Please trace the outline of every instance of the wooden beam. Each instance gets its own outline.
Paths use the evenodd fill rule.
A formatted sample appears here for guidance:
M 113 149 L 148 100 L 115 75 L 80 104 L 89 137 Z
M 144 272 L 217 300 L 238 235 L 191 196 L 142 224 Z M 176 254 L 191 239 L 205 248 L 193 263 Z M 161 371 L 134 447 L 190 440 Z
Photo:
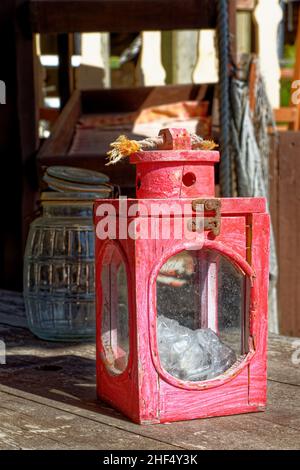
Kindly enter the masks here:
M 132 32 L 150 30 L 202 29 L 216 27 L 216 2 L 211 0 L 203 0 L 199 1 L 191 0 L 87 0 L 30 0 L 29 4 L 31 27 L 33 32 L 47 33 L 88 32 L 104 31 L 111 32 Z
M 275 122 L 280 123 L 287 123 L 288 125 L 289 126 L 286 126 L 292 130 L 297 131 L 299 128 L 299 112 L 298 107 L 292 106 L 290 107 L 283 107 L 276 109 L 273 110 L 275 117 Z
M 73 34 L 60 34 L 57 36 L 58 54 L 59 58 L 58 77 L 58 89 L 61 102 L 59 107 L 63 108 L 67 103 L 70 97 L 74 87 L 74 79 L 73 70 L 71 65 L 71 61 L 73 52 Z
M 0 190 L 2 205 L 2 221 L 0 237 L 0 285 L 7 288 L 22 289 L 22 257 L 30 219 L 34 208 L 35 186 L 35 166 L 34 157 L 37 146 L 37 136 L 34 73 L 34 57 L 32 35 L 26 35 L 21 29 L 18 13 L 23 7 L 25 0 L 0 0 L 0 39 L 1 79 L 6 83 L 6 104 L 0 105 L 0 150 L 2 169 L 2 176 Z

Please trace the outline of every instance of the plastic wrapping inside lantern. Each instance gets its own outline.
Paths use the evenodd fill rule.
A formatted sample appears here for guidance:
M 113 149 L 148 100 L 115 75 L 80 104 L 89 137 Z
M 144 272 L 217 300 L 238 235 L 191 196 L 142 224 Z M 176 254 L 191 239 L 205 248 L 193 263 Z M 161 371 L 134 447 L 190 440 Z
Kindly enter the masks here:
M 161 364 L 164 369 L 173 376 L 179 379 L 189 381 L 200 381 L 212 379 L 220 375 L 229 369 L 245 351 L 246 335 L 244 314 L 246 298 L 246 277 L 231 261 L 220 254 L 209 250 L 204 249 L 197 251 L 183 251 L 172 257 L 163 265 L 157 278 L 156 288 L 157 304 L 157 332 L 158 350 Z

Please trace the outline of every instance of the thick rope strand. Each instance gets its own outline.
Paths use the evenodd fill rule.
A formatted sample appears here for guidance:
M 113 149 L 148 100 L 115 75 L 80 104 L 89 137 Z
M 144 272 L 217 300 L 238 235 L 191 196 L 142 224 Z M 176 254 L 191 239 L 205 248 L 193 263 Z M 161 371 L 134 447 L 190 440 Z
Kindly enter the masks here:
M 230 141 L 230 108 L 229 89 L 230 85 L 228 68 L 229 66 L 229 25 L 228 4 L 228 0 L 217 0 L 218 26 L 218 34 L 219 66 L 220 83 L 219 88 L 220 125 L 220 146 L 221 150 L 220 173 L 220 186 L 222 197 L 231 197 L 231 161 L 229 145 Z

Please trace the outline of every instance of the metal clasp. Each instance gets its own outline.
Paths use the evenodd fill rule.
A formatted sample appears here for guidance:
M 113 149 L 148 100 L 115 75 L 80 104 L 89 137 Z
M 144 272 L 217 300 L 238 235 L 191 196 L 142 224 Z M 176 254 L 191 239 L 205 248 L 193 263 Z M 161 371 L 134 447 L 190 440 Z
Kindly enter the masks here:
M 204 229 L 212 232 L 216 236 L 220 235 L 221 223 L 221 199 L 215 198 L 211 199 L 197 199 L 192 201 L 192 208 L 194 212 L 199 212 L 198 206 L 202 205 L 204 209 L 204 213 L 206 212 L 210 213 L 214 213 L 214 216 L 210 216 L 204 215 Z

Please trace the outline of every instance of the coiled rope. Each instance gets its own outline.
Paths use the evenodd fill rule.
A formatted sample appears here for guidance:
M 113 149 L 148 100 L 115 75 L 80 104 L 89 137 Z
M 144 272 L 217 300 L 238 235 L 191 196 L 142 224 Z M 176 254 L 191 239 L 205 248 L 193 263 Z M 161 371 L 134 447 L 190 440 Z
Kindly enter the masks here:
M 228 0 L 217 0 L 217 31 L 219 58 L 219 88 L 220 132 L 220 148 L 221 152 L 220 169 L 220 183 L 221 195 L 224 197 L 228 197 L 232 196 L 231 171 L 230 138 L 230 79 L 229 74 L 230 52 L 229 25 Z

